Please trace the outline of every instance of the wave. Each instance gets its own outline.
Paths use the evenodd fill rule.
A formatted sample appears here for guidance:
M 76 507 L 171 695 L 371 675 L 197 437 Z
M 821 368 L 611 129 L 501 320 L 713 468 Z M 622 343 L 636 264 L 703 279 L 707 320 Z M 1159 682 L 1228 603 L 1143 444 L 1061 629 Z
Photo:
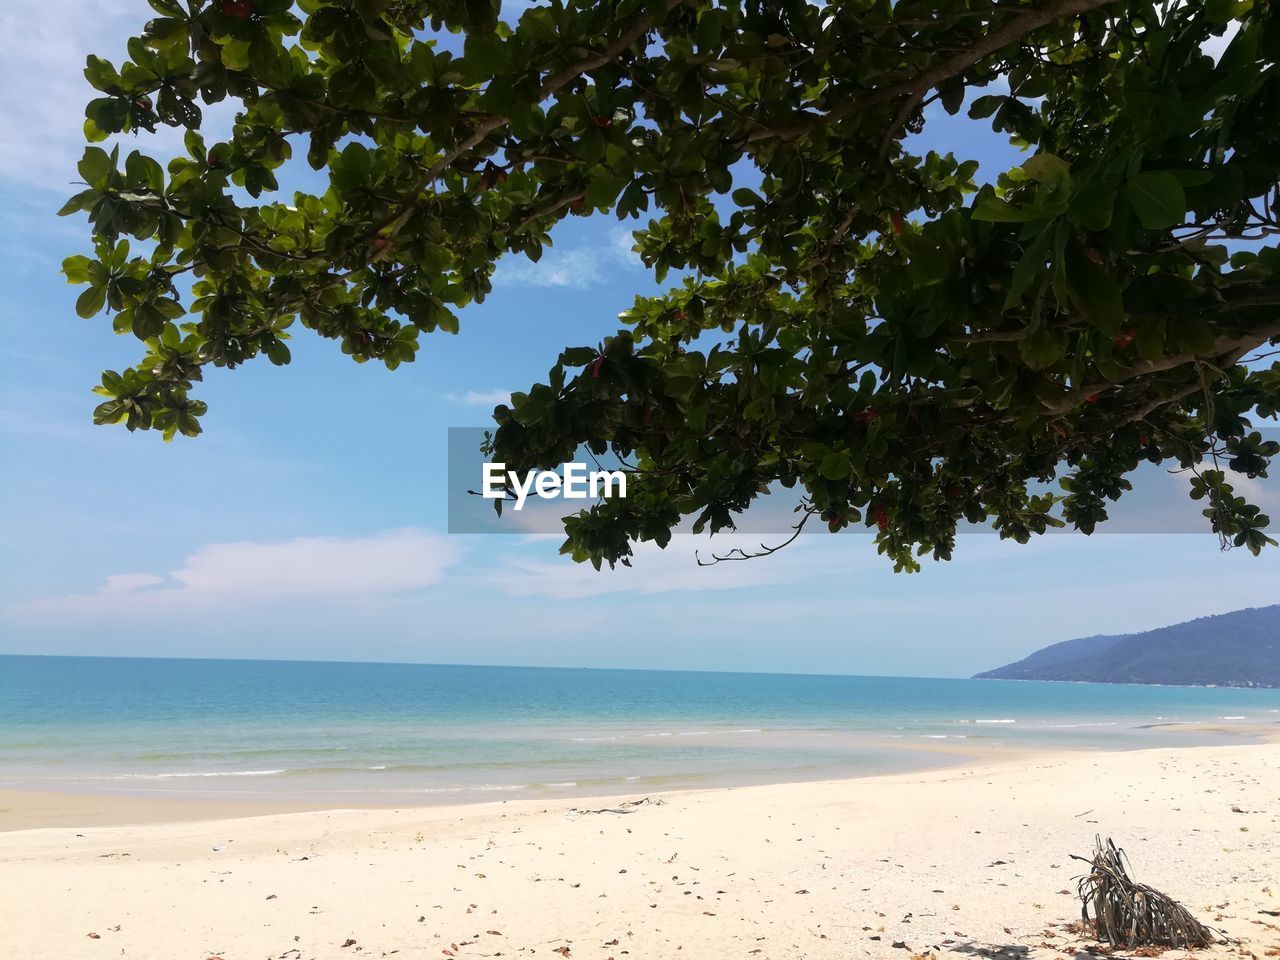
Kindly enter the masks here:
M 112 780 L 163 780 L 185 778 L 232 777 L 267 776 L 273 776 L 287 773 L 288 769 L 278 769 L 237 771 L 205 771 L 171 772 L 152 774 L 133 773 L 116 775 L 105 778 Z
M 683 736 L 706 736 L 756 734 L 764 732 L 763 728 L 739 728 L 724 730 L 661 731 L 655 731 L 593 736 L 577 736 L 569 738 L 571 742 L 609 742 L 639 737 L 644 738 Z

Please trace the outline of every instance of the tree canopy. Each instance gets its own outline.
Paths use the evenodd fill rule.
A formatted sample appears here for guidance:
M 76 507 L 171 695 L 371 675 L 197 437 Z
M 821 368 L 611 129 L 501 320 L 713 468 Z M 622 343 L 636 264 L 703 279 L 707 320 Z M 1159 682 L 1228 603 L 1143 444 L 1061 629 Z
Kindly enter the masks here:
M 163 165 L 145 153 L 88 147 L 78 168 L 86 187 L 61 212 L 88 214 L 96 254 L 64 262 L 83 317 L 109 312 L 117 332 L 138 337 L 146 354 L 133 369 L 104 373 L 95 421 L 195 436 L 205 405 L 192 394 L 203 367 L 289 362 L 288 336 L 304 329 L 336 341 L 356 361 L 411 362 L 423 334 L 458 331 L 462 308 L 487 296 L 500 257 L 540 257 L 561 219 L 603 213 L 639 220 L 635 248 L 667 292 L 636 299 L 615 335 L 561 352 L 547 378 L 496 409 L 489 450 L 510 469 L 547 468 L 573 458 L 580 445 L 619 456 L 635 470 L 627 495 L 567 518 L 564 552 L 596 564 L 626 561 L 636 541 L 666 543 L 677 524 L 722 531 L 759 496 L 780 486 L 801 494 L 800 523 L 815 516 L 832 530 L 864 525 L 899 569 L 951 554 L 958 524 L 981 521 L 1020 541 L 1062 522 L 1092 532 L 1141 462 L 1172 462 L 1195 472 L 1191 491 L 1224 543 L 1260 550 L 1269 520 L 1233 489 L 1229 470 L 1260 477 L 1279 448 L 1254 428 L 1280 408 L 1280 365 L 1265 359 L 1280 339 L 1280 192 L 1280 17 L 1266 0 L 845 0 L 824 5 L 803 0 L 555 0 L 501 12 L 497 0 L 148 0 L 156 12 L 118 65 L 91 55 L 85 133 L 91 144 L 163 124 L 185 128 L 185 154 Z M 1026 161 L 980 186 L 972 158 L 922 149 L 921 128 L 941 113 L 966 113 L 975 138 L 1001 135 L 1023 149 Z M 229 98 L 240 101 L 230 139 L 212 144 L 201 135 L 202 107 Z M 328 179 L 321 193 L 280 189 L 302 157 Z

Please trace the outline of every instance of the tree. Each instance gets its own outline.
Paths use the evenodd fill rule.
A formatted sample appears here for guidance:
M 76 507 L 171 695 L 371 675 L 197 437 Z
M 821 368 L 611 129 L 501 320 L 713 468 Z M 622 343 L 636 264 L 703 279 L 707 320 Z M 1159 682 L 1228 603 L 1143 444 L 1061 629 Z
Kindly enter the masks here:
M 205 406 L 189 394 L 203 367 L 289 361 L 288 334 L 299 326 L 337 341 L 356 361 L 411 362 L 421 333 L 458 331 L 458 310 L 485 297 L 500 256 L 539 258 L 559 220 L 602 212 L 644 220 L 636 248 L 657 279 L 679 278 L 663 296 L 637 299 L 616 335 L 562 352 L 546 380 L 495 409 L 490 451 L 512 469 L 546 468 L 572 458 L 579 445 L 620 455 L 635 471 L 628 495 L 566 519 L 566 554 L 596 563 L 626 561 L 636 540 L 666 541 L 682 519 L 717 532 L 770 487 L 797 488 L 803 523 L 815 515 L 832 530 L 864 524 L 900 569 L 951 555 L 959 522 L 988 522 L 1020 542 L 1061 522 L 1092 532 L 1143 460 L 1196 470 L 1192 491 L 1224 543 L 1261 549 L 1268 519 L 1234 492 L 1225 468 L 1260 477 L 1279 447 L 1252 428 L 1280 407 L 1280 364 L 1262 362 L 1280 336 L 1280 253 L 1274 244 L 1280 163 L 1280 14 L 1261 0 L 846 0 L 822 6 L 799 0 L 553 0 L 504 21 L 491 0 L 148 0 L 159 14 L 130 45 L 123 66 L 89 57 L 88 141 L 165 124 L 186 128 L 186 154 L 168 163 L 89 146 L 79 167 L 85 186 L 61 212 L 87 212 L 97 255 L 66 260 L 67 279 L 88 285 L 76 307 L 86 318 L 108 309 L 118 332 L 136 335 L 147 351 L 136 368 L 104 374 L 96 421 L 195 436 Z M 978 188 L 975 161 L 916 149 L 927 116 L 966 110 L 976 135 L 1003 135 L 1025 150 L 1025 162 Z M 230 97 L 241 101 L 231 140 L 208 145 L 200 134 L 201 106 Z M 277 174 L 302 150 L 311 168 L 328 174 L 327 190 L 281 197 Z M 1060 477 L 1060 492 L 1032 492 Z

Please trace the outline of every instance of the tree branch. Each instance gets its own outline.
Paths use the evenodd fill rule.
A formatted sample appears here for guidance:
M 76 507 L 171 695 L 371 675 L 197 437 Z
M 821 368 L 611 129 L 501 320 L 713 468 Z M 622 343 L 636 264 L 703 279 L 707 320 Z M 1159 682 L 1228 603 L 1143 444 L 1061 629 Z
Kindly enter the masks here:
M 758 129 L 747 137 L 749 143 L 775 138 L 791 139 L 805 135 L 820 127 L 846 118 L 864 109 L 894 100 L 905 95 L 909 98 L 903 105 L 884 136 L 886 141 L 892 140 L 926 93 L 940 82 L 955 77 L 987 57 L 1039 28 L 1055 21 L 1086 13 L 1113 3 L 1117 0 L 1055 0 L 1047 4 L 1015 16 L 1002 27 L 986 35 L 960 52 L 918 75 L 885 88 L 869 91 L 842 101 L 823 114 L 811 115 L 793 124 Z
M 510 116 L 494 115 L 480 121 L 470 134 L 451 149 L 444 152 L 422 175 L 409 192 L 407 197 L 379 226 L 379 230 L 390 228 L 391 237 L 398 235 L 423 190 L 460 157 L 485 140 L 488 136 L 510 123 Z M 547 78 L 532 100 L 533 104 L 540 103 L 586 72 L 612 62 L 648 32 L 655 25 L 650 17 L 642 15 L 600 51 L 568 65 Z M 670 11 L 687 0 L 665 0 L 665 8 Z
M 1138 377 L 1169 370 L 1201 360 L 1215 359 L 1233 366 L 1245 353 L 1262 345 L 1272 339 L 1280 337 L 1280 318 L 1250 333 L 1218 340 L 1209 351 L 1202 355 L 1189 353 L 1172 355 L 1156 361 L 1142 361 L 1123 370 L 1119 376 L 1106 383 L 1086 385 L 1065 393 L 1058 399 L 1042 402 L 1043 411 L 1050 415 L 1059 415 L 1068 412 L 1088 397 L 1106 390 L 1111 387 Z

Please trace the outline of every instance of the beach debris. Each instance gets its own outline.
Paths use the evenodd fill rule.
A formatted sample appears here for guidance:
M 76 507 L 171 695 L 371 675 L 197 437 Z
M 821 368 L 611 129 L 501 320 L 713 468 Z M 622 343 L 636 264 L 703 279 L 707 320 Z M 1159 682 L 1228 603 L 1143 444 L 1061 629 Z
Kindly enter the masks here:
M 352 938 L 348 938 L 341 946 L 343 948 L 347 948 L 353 946 L 357 944 L 356 940 Z
M 1217 933 L 1197 920 L 1187 909 L 1165 894 L 1131 878 L 1126 868 L 1127 856 L 1109 837 L 1105 842 L 1100 835 L 1095 837 L 1095 849 L 1091 858 L 1071 856 L 1091 865 L 1090 873 L 1078 879 L 1077 892 L 1082 904 L 1081 917 L 1086 928 L 1092 923 L 1095 937 L 1116 947 L 1166 946 L 1192 948 L 1209 947 L 1218 941 Z
M 601 814 L 608 813 L 624 815 L 635 813 L 637 808 L 647 805 L 665 805 L 666 801 L 659 798 L 646 796 L 635 800 L 625 801 L 614 807 L 609 807 L 593 809 L 571 808 L 567 812 L 569 816 L 578 816 L 588 814 Z
M 94 939 L 100 939 L 100 935 L 95 932 L 90 932 L 87 934 L 87 938 Z

